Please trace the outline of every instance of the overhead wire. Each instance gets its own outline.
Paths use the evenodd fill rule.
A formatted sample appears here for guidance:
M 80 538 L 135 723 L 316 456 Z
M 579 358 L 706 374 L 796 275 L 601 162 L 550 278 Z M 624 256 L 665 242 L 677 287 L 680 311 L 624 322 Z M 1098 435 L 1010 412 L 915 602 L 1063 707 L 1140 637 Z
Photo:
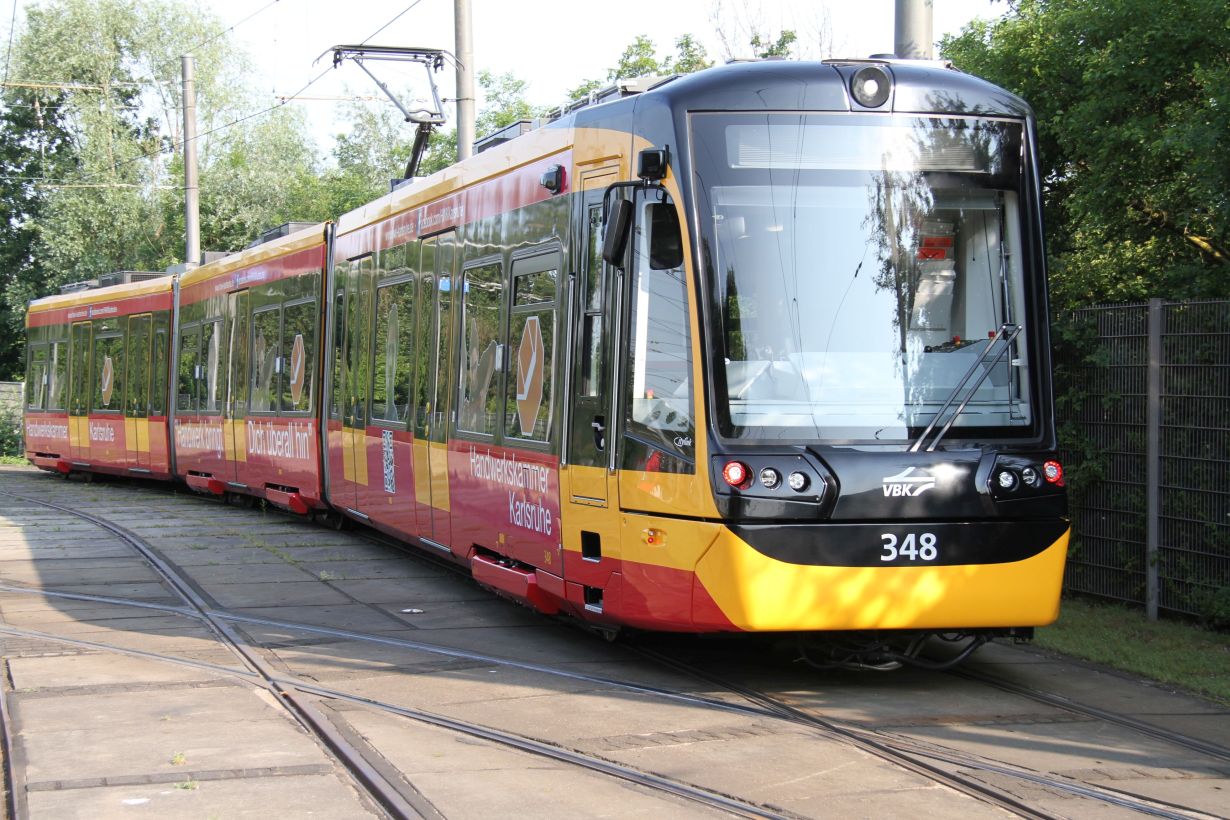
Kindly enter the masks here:
M 237 28 L 265 11 L 281 0 L 270 0 L 269 3 L 218 33 L 185 49 L 183 53 L 188 54 L 195 50 L 211 43 L 231 32 Z
M 294 94 L 279 98 L 278 102 L 261 110 L 242 116 L 224 124 L 196 134 L 195 140 L 220 132 L 245 122 L 267 114 L 299 97 L 335 67 L 330 66 L 310 80 Z M 62 182 L 68 183 L 81 184 L 105 172 L 109 171 L 113 173 L 124 167 L 162 154 L 171 153 L 184 147 L 187 141 L 181 140 L 170 145 L 115 162 L 106 168 L 84 174 L 76 180 Z M 423 1 L 415 0 L 363 40 L 361 44 L 366 44 Z M 280 0 L 274 0 L 264 7 L 233 26 L 232 29 L 255 16 Z

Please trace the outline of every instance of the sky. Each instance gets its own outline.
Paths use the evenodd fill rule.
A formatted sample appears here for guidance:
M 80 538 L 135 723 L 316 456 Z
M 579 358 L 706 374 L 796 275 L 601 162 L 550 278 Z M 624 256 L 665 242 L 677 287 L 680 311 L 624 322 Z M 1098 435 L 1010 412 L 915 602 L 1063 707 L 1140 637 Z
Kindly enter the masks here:
M 602 79 L 637 35 L 649 35 L 661 56 L 673 53 L 676 38 L 690 33 L 706 47 L 711 60 L 724 58 L 713 17 L 716 8 L 728 40 L 746 43 L 749 19 L 775 37 L 782 29 L 793 29 L 800 35 L 799 51 L 802 57 L 863 57 L 892 50 L 894 1 L 890 0 L 620 0 L 613 3 L 583 3 L 576 0 L 471 0 L 475 68 L 501 74 L 510 72 L 527 83 L 527 98 L 533 105 L 552 106 L 566 102 L 566 92 L 589 79 Z M 256 0 L 201 0 L 201 5 L 228 26 L 234 25 L 233 38 L 250 53 L 256 71 L 252 85 L 272 103 L 280 96 L 292 95 L 331 65 L 330 55 L 320 56 L 334 45 L 364 43 L 454 50 L 454 0 Z M 357 66 L 345 62 L 313 84 L 296 104 L 305 106 L 320 143 L 328 142 L 328 134 L 348 130 L 337 101 L 315 97 L 383 97 L 373 81 Z M 957 32 L 974 17 L 992 19 L 1002 15 L 1007 4 L 990 0 L 933 0 L 934 39 Z M 391 63 L 367 64 L 380 79 L 396 89 L 412 82 L 425 97 L 424 69 Z M 449 67 L 435 75 L 443 97 L 455 97 L 455 72 Z M 618 10 L 602 18 L 601 9 Z M 822 42 L 831 46 L 831 54 L 824 52 Z
M 747 56 L 752 26 L 771 39 L 787 28 L 799 34 L 794 54 L 803 58 L 860 57 L 893 51 L 893 0 L 596 0 L 471 0 L 475 71 L 511 74 L 527 83 L 526 98 L 533 106 L 552 107 L 568 102 L 567 92 L 588 80 L 606 81 L 607 72 L 639 34 L 653 40 L 660 58 L 675 53 L 675 40 L 688 33 L 705 47 L 710 59 L 720 62 L 727 56 L 720 36 L 737 45 L 734 56 Z M 401 45 L 455 51 L 453 0 L 194 0 L 229 29 L 232 40 L 251 60 L 250 83 L 259 103 L 271 105 L 303 91 L 292 103 L 304 107 L 318 146 L 327 153 L 335 135 L 350 130 L 342 99 L 360 97 L 365 105 L 390 105 L 372 79 L 351 61 L 331 70 L 331 46 L 343 44 Z M 1004 0 L 933 0 L 934 39 L 956 33 L 973 18 L 995 19 L 1007 10 Z M 376 76 L 395 90 L 413 89 L 409 99 L 428 100 L 426 73 L 421 67 L 394 63 L 367 63 Z M 442 98 L 455 98 L 455 71 L 450 65 L 435 76 Z M 446 104 L 447 128 L 455 126 L 454 107 Z M 37 0 L 19 0 L 21 8 Z

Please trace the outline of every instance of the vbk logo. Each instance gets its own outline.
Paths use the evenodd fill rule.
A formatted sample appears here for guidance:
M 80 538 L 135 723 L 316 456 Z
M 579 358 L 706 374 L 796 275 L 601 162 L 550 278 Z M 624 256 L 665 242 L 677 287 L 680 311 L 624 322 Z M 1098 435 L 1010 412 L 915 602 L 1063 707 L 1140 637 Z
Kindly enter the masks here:
M 903 496 L 910 497 L 917 496 L 935 487 L 938 480 L 933 476 L 918 468 L 908 467 L 902 473 L 882 478 L 883 495 L 897 497 Z

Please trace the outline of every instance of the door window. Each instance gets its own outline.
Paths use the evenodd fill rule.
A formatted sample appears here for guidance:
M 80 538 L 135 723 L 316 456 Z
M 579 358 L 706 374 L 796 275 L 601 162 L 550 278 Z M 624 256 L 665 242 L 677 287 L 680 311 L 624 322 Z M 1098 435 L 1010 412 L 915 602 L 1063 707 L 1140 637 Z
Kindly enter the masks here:
M 694 441 L 691 343 L 686 282 L 681 255 L 672 249 L 681 247 L 678 224 L 659 209 L 675 207 L 667 194 L 656 192 L 649 198 L 638 192 L 637 218 L 634 233 L 634 258 L 628 292 L 630 303 L 626 386 L 624 467 L 670 472 L 694 472 Z
M 288 305 L 284 308 L 282 338 L 280 351 L 281 361 L 280 407 L 283 412 L 304 413 L 311 411 L 314 393 L 316 364 L 315 359 L 315 328 L 317 324 L 316 301 Z
M 92 405 L 93 410 L 100 412 L 119 412 L 123 410 L 124 394 L 124 337 L 120 333 L 96 336 L 94 346 L 93 365 L 94 369 L 93 378 L 94 387 Z
M 148 404 L 150 351 L 150 334 L 151 316 L 146 315 L 129 317 L 129 340 L 127 369 L 128 395 L 124 411 L 129 418 L 147 418 L 149 408 Z
M 176 403 L 176 414 L 195 414 L 197 407 L 197 387 L 199 372 L 199 356 L 200 340 L 199 325 L 184 329 L 181 333 L 178 367 L 178 389 Z
M 412 349 L 414 332 L 414 279 L 381 286 L 377 289 L 376 304 L 372 398 L 372 417 L 377 420 L 403 422 L 408 419 L 413 362 Z
M 494 436 L 499 413 L 500 317 L 504 286 L 500 263 L 493 263 L 470 268 L 463 273 L 461 373 L 462 392 L 458 420 L 458 430 Z
M 281 310 L 280 305 L 255 312 L 253 319 L 253 344 L 251 357 L 253 374 L 253 379 L 250 392 L 252 411 L 268 413 L 276 410 L 275 399 L 279 388 L 278 381 L 279 350 Z

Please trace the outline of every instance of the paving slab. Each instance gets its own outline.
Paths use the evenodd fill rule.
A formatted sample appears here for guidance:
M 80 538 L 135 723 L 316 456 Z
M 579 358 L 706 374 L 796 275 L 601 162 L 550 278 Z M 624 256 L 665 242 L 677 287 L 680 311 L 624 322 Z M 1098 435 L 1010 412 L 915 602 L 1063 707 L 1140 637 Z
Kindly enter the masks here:
M 276 607 L 264 605 L 266 601 L 258 601 L 262 605 L 255 606 L 249 605 L 229 608 L 231 612 L 242 615 L 330 628 L 364 632 L 382 632 L 397 631 L 413 628 L 412 624 L 400 621 L 388 613 L 362 603 L 349 603 L 345 605 Z
M 90 653 L 64 657 L 44 657 L 10 658 L 8 662 L 9 673 L 15 690 L 56 689 L 70 687 L 91 687 L 128 684 L 213 683 L 223 681 L 218 676 L 191 667 L 136 657 L 103 653 Z
M 161 820 L 200 820 L 204 818 L 251 818 L 266 820 L 272 816 L 284 818 L 344 818 L 381 817 L 352 788 L 332 775 L 272 775 L 264 777 L 189 781 L 185 779 L 171 783 L 140 784 L 59 791 L 36 791 L 29 796 L 28 805 L 32 816 L 70 820 L 106 820 L 145 817 Z
M 12 708 L 19 730 L 18 741 L 24 758 L 27 783 L 156 774 L 177 777 L 190 770 L 227 770 L 312 764 L 331 765 L 321 749 L 281 711 L 250 689 L 235 687 L 164 690 L 154 697 L 145 692 L 67 694 L 41 698 L 14 694 Z
M 212 584 L 208 586 L 208 594 L 222 607 L 238 607 L 249 606 L 255 603 L 270 607 L 306 607 L 328 605 L 344 605 L 354 600 L 321 581 L 311 579 L 291 582 L 265 583 L 260 582 L 246 583 Z M 254 565 L 258 568 L 265 565 Z
M 674 818 L 730 816 L 700 805 L 561 763 L 496 744 L 405 720 L 390 720 L 385 716 L 359 710 L 342 711 L 341 716 L 374 744 L 403 773 L 446 818 L 528 817 L 573 820 L 578 817 L 637 818 L 660 816 Z

